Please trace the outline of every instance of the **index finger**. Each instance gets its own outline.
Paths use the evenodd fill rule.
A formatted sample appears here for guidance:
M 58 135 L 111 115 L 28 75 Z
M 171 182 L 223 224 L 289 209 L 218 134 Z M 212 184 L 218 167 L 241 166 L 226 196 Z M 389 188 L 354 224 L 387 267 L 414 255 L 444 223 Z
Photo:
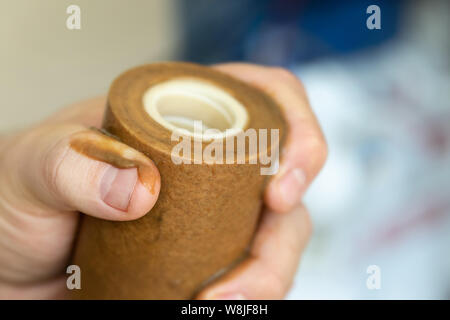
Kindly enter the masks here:
M 266 205 L 276 212 L 287 212 L 300 203 L 303 194 L 324 165 L 327 155 L 327 146 L 319 124 L 310 106 L 303 86 L 298 78 L 287 70 L 280 68 L 273 68 L 241 63 L 217 64 L 215 68 L 250 84 L 262 90 L 272 97 L 282 108 L 289 128 L 286 143 L 282 153 L 279 171 L 270 182 L 265 193 L 265 199 Z

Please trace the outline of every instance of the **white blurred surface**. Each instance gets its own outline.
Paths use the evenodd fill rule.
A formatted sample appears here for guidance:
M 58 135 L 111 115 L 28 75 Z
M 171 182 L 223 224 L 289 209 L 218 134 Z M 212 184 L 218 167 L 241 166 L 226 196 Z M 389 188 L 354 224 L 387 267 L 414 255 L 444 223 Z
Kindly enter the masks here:
M 431 9 L 422 3 L 413 15 L 416 29 L 405 28 L 406 35 L 402 40 L 357 56 L 318 62 L 309 66 L 297 68 L 297 72 L 304 82 L 313 107 L 321 123 L 329 144 L 329 160 L 306 196 L 305 201 L 311 212 L 315 227 L 313 238 L 304 256 L 294 286 L 289 295 L 289 299 L 437 299 L 450 298 L 450 89 L 450 80 L 448 48 L 449 40 L 440 24 L 434 24 L 436 31 L 421 20 L 443 18 L 442 13 L 429 14 Z M 369 290 L 366 286 L 367 275 L 366 270 L 369 265 L 378 265 L 381 270 L 381 290 Z

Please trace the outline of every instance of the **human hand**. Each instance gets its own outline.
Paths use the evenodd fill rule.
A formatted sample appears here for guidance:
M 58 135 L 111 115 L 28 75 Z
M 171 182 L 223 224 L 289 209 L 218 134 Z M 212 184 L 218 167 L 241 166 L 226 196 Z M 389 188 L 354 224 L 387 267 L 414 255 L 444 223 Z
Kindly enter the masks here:
M 124 221 L 136 219 L 146 214 L 156 202 L 160 188 L 160 175 L 152 161 L 139 152 L 88 127 L 100 127 L 106 102 L 105 98 L 97 98 L 75 105 L 63 110 L 39 125 L 0 140 L 0 299 L 35 299 L 64 298 L 63 294 L 67 292 L 65 270 L 72 248 L 80 212 L 103 219 Z M 136 168 L 118 169 L 108 164 L 85 156 L 71 148 L 71 143 L 79 139 L 91 143 L 106 145 L 127 159 L 136 160 L 146 168 L 147 176 L 154 180 L 154 194 L 150 193 L 138 176 Z
M 108 164 L 84 156 L 69 148 L 70 141 L 78 135 L 82 134 L 95 139 L 109 139 L 87 128 L 100 126 L 105 104 L 105 98 L 98 98 L 73 106 L 58 113 L 40 125 L 0 141 L 0 242 L 0 298 L 59 298 L 65 289 L 66 278 L 63 272 L 72 247 L 80 211 L 104 219 L 123 221 L 137 219 L 149 211 L 156 201 L 160 185 L 159 174 L 151 160 L 132 148 L 111 139 L 106 142 L 133 158 L 146 159 L 148 170 L 153 172 L 156 180 L 155 194 L 150 194 L 138 178 L 136 169 L 117 169 Z M 230 273 L 201 292 L 198 298 L 221 299 L 245 298 L 249 299 L 270 298 L 282 298 L 290 286 L 302 251 L 311 231 L 311 224 L 306 209 L 299 204 L 302 194 L 323 165 L 326 157 L 326 146 L 315 117 L 310 109 L 302 86 L 294 76 L 284 70 L 241 64 L 217 65 L 217 69 L 255 85 L 273 96 L 284 109 L 290 128 L 278 175 L 270 182 L 265 195 L 266 209 L 252 248 L 250 257 Z

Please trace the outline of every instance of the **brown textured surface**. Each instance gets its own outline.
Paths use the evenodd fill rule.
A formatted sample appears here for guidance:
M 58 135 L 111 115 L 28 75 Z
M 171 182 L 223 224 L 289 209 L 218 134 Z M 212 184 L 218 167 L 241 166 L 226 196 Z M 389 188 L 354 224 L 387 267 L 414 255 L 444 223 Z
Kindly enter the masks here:
M 254 233 L 261 208 L 263 190 L 268 177 L 260 175 L 260 166 L 248 164 L 203 164 L 199 165 L 187 164 L 175 165 L 171 160 L 170 151 L 177 142 L 170 142 L 171 132 L 156 123 L 144 110 L 142 100 L 143 93 L 152 86 L 163 81 L 178 77 L 198 78 L 212 83 L 226 90 L 244 105 L 250 116 L 248 128 L 280 128 L 280 137 L 284 138 L 285 122 L 278 107 L 273 100 L 258 90 L 211 68 L 185 63 L 162 63 L 138 67 L 128 71 L 115 80 L 110 88 L 103 128 L 123 142 L 144 153 L 154 161 L 161 174 L 161 189 L 159 198 L 154 208 L 144 218 L 128 222 L 113 222 L 85 216 L 82 220 L 72 263 L 81 266 L 82 276 L 82 290 L 74 290 L 74 298 L 91 299 L 186 299 L 193 298 L 200 288 L 213 276 L 233 264 L 245 254 Z

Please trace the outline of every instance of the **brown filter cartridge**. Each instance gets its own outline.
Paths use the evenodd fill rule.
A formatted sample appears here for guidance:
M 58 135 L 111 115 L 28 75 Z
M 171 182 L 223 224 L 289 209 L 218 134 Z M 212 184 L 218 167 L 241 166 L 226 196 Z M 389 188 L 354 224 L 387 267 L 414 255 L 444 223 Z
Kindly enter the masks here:
M 204 285 L 227 271 L 245 257 L 256 228 L 262 205 L 263 190 L 270 175 L 263 174 L 261 169 L 271 166 L 262 158 L 262 153 L 270 156 L 279 150 L 285 135 L 286 125 L 278 105 L 266 94 L 251 86 L 209 67 L 186 63 L 159 63 L 134 68 L 119 76 L 110 87 L 103 127 L 106 134 L 140 151 L 153 160 L 161 175 L 161 188 L 159 198 L 150 212 L 138 220 L 123 222 L 106 221 L 89 216 L 82 217 L 72 262 L 81 268 L 81 290 L 72 290 L 73 298 L 80 299 L 192 299 Z M 238 136 L 252 128 L 258 133 L 267 131 L 267 150 L 252 147 L 250 135 L 244 137 L 245 163 L 238 163 Z M 198 160 L 198 149 L 211 151 L 212 140 L 224 143 L 210 154 L 218 157 L 222 149 L 224 163 Z M 174 152 L 182 138 L 191 137 L 191 152 Z M 193 130 L 194 120 L 202 121 L 203 128 L 215 128 L 217 132 L 203 134 Z M 272 129 L 278 129 L 279 139 L 273 140 Z M 93 156 L 106 152 L 100 146 Z M 225 156 L 235 160 L 228 164 Z M 235 147 L 226 146 L 232 141 Z

